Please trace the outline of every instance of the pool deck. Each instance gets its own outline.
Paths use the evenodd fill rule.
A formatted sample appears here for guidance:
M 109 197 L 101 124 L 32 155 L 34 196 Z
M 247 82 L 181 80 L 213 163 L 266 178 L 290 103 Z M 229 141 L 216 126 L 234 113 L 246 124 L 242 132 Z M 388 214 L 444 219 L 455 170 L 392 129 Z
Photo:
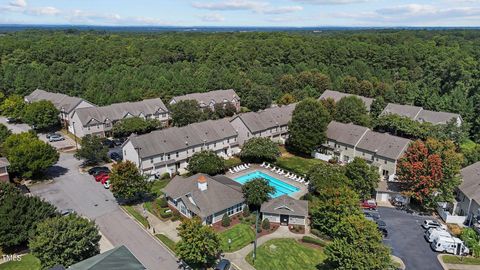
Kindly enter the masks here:
M 284 182 L 296 187 L 300 189 L 299 191 L 289 194 L 289 196 L 295 199 L 299 199 L 308 192 L 307 186 L 304 185 L 304 183 L 300 183 L 295 181 L 288 178 L 283 175 L 278 174 L 262 167 L 257 164 L 251 164 L 250 168 L 236 173 L 231 174 L 233 173 L 228 172 L 224 175 L 232 179 L 235 178 L 248 174 L 252 172 L 259 171 Z M 283 170 L 286 172 L 288 171 Z

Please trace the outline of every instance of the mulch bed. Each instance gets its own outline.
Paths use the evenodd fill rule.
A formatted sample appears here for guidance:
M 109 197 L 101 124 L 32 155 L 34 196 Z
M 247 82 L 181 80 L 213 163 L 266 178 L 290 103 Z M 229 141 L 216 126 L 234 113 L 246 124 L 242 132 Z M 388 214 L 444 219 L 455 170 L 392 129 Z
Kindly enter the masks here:
M 230 217 L 230 226 L 226 227 L 224 227 L 222 226 L 222 222 L 220 221 L 216 223 L 212 224 L 213 229 L 217 232 L 219 233 L 229 229 L 238 224 L 241 222 L 240 219 L 241 213 L 238 214 Z
M 297 234 L 305 234 L 305 227 L 303 226 L 298 226 L 296 227 L 300 229 L 299 231 L 293 230 L 294 226 L 293 225 L 289 225 L 289 228 L 290 232 Z
M 258 233 L 258 237 L 259 237 L 270 234 L 274 232 L 278 229 L 280 225 L 278 224 L 270 223 L 270 230 L 266 230 L 262 229 L 262 231 Z M 255 226 L 253 224 L 252 229 L 255 230 Z

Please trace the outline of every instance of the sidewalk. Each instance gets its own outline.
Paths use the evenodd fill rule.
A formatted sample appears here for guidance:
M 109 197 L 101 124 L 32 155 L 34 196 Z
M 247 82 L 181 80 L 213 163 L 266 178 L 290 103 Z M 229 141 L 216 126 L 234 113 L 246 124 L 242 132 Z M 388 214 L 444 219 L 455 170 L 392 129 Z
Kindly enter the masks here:
M 172 220 L 164 221 L 160 220 L 160 219 L 148 211 L 146 211 L 147 217 L 148 220 L 151 227 L 149 231 L 153 233 L 154 234 L 163 234 L 175 242 L 177 242 L 181 240 L 179 236 L 178 237 L 177 227 L 182 223 L 179 221 L 170 221 Z
M 253 249 L 253 243 L 235 252 L 231 253 L 225 253 L 225 258 L 229 259 L 236 267 L 242 270 L 255 270 L 255 268 L 248 263 L 245 258 Z M 270 240 L 280 238 L 288 238 L 299 239 L 308 234 L 297 234 L 290 232 L 287 226 L 280 226 L 274 233 L 263 236 L 257 239 L 257 248 L 261 245 Z
M 451 270 L 455 269 L 456 270 L 476 270 L 480 269 L 480 266 L 478 265 L 457 264 L 452 264 L 444 263 L 442 257 L 444 255 L 448 255 L 446 254 L 439 254 L 437 258 L 444 269 L 445 270 Z

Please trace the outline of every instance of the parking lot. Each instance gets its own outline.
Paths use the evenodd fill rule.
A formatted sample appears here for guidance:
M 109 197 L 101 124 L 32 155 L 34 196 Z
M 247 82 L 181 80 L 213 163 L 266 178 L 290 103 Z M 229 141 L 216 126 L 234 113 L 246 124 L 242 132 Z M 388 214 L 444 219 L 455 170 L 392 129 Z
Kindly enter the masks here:
M 424 238 L 424 229 L 420 226 L 425 219 L 435 219 L 427 216 L 419 216 L 410 214 L 403 211 L 397 210 L 395 208 L 381 207 L 379 209 L 380 218 L 387 224 L 388 236 L 384 239 L 384 243 L 392 248 L 392 254 L 402 259 L 406 266 L 406 269 L 411 269 L 434 270 L 443 269 L 437 258 L 438 254 L 431 249 L 428 242 Z

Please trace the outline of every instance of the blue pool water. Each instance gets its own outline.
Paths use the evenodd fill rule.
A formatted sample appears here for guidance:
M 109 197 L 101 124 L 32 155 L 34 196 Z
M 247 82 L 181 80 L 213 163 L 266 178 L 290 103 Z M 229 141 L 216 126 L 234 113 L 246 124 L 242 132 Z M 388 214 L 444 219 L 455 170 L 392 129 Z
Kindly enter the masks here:
M 274 187 L 275 188 L 275 192 L 272 196 L 272 198 L 275 198 L 284 195 L 284 194 L 289 195 L 298 191 L 300 190 L 296 187 L 282 181 L 264 173 L 259 171 L 256 171 L 233 179 L 235 181 L 243 185 L 244 184 L 249 181 L 256 178 L 262 178 L 268 181 L 269 185 Z

